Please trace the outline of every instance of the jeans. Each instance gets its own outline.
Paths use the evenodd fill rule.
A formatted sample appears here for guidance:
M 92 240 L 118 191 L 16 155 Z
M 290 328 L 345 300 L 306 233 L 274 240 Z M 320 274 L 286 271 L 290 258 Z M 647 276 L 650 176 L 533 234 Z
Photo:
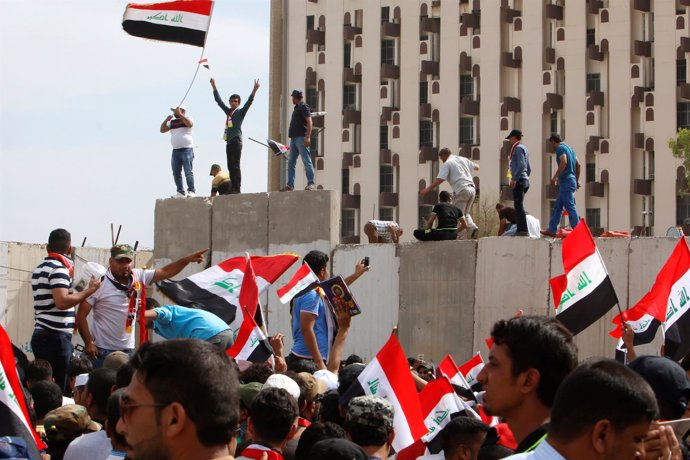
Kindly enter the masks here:
M 120 350 L 108 349 L 97 347 L 97 353 L 96 357 L 93 361 L 93 369 L 101 368 L 106 357 L 111 353 L 115 351 L 121 351 L 127 354 L 130 358 L 133 354 L 134 350 L 132 349 L 126 349 Z
M 226 147 L 226 153 L 227 165 L 232 185 L 231 186 L 231 193 L 240 193 L 241 185 L 241 174 L 240 163 L 243 144 L 241 138 L 236 137 L 227 142 Z
M 195 193 L 194 178 L 192 170 L 192 165 L 194 157 L 193 148 L 182 148 L 180 149 L 173 149 L 172 153 L 171 164 L 174 179 L 178 193 L 184 194 L 185 192 L 183 185 L 181 173 L 183 168 L 185 175 L 188 191 Z
M 305 169 L 308 185 L 314 184 L 314 173 L 311 155 L 309 148 L 304 145 L 304 136 L 291 138 L 290 145 L 290 150 L 288 160 L 288 177 L 287 186 L 294 189 L 296 165 L 298 155 L 301 156 Z
M 235 336 L 231 329 L 227 329 L 205 340 L 208 342 L 224 351 L 231 347 L 234 344 Z
M 573 230 L 579 222 L 579 216 L 575 204 L 574 194 L 577 188 L 577 183 L 574 177 L 563 181 L 559 181 L 559 189 L 557 197 L 555 201 L 548 227 L 548 231 L 555 233 L 561 218 L 563 208 L 567 211 L 569 218 L 570 225 Z
M 444 230 L 432 229 L 428 231 L 425 229 L 415 229 L 413 234 L 416 239 L 420 241 L 434 241 L 453 240 L 457 239 L 457 230 Z
M 524 207 L 524 196 L 527 192 L 529 188 L 529 179 L 523 178 L 516 181 L 515 187 L 513 190 L 513 196 L 514 206 L 516 213 L 516 233 L 528 232 L 526 217 L 526 213 Z
M 55 331 L 44 329 L 35 329 L 31 339 L 31 346 L 35 359 L 43 359 L 49 362 L 52 366 L 54 382 L 65 392 L 66 376 L 69 363 L 72 357 L 73 350 L 73 346 L 71 342 L 71 335 Z

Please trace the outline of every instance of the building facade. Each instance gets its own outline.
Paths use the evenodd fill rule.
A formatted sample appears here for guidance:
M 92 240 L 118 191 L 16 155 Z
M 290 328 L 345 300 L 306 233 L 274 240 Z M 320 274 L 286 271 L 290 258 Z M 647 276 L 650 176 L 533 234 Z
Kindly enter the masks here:
M 418 192 L 435 178 L 439 168 L 438 149 L 447 147 L 481 165 L 475 181 L 479 199 L 488 204 L 511 198 L 507 177 L 509 144 L 504 139 L 512 128 L 522 129 L 532 165 L 531 186 L 525 202 L 527 211 L 541 219 L 545 227 L 557 190 L 548 183 L 557 166 L 547 138 L 555 131 L 575 150 L 583 169 L 576 198 L 578 209 L 595 233 L 606 230 L 632 230 L 637 234 L 664 235 L 669 227 L 690 223 L 690 198 L 678 192 L 685 174 L 680 162 L 672 156 L 667 144 L 679 127 L 690 127 L 690 86 L 687 81 L 687 56 L 690 51 L 689 0 L 586 0 L 566 2 L 562 0 L 272 0 L 270 100 L 274 110 L 269 121 L 269 133 L 285 143 L 292 106 L 289 96 L 292 89 L 302 89 L 312 110 L 326 112 L 325 116 L 314 118 L 312 149 L 318 187 L 341 191 L 342 242 L 359 242 L 364 223 L 371 218 L 399 221 L 407 236 L 425 220 L 437 198 L 432 193 L 421 199 Z M 268 190 L 278 190 L 285 182 L 286 161 L 270 159 Z M 301 164 L 298 160 L 297 187 L 306 185 Z

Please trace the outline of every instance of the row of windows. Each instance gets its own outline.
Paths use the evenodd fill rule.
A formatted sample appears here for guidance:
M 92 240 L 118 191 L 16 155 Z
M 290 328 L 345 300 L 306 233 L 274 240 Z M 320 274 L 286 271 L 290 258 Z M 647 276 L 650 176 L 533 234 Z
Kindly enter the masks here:
M 379 192 L 382 193 L 395 193 L 395 167 L 391 165 L 380 165 L 379 185 L 380 183 Z M 341 176 L 341 194 L 350 194 L 350 168 L 343 168 Z

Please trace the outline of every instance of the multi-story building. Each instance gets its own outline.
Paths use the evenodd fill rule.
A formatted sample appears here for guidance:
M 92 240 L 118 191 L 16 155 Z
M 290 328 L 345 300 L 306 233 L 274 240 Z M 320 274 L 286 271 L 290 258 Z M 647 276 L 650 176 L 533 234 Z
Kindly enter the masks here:
M 417 191 L 434 179 L 439 168 L 437 151 L 444 146 L 472 159 L 482 166 L 475 179 L 481 200 L 511 199 L 506 179 L 508 147 L 505 137 L 512 128 L 522 129 L 532 164 L 531 188 L 526 197 L 526 209 L 546 222 L 556 191 L 548 182 L 556 166 L 547 138 L 556 131 L 575 149 L 582 167 L 581 188 L 576 195 L 578 208 L 592 229 L 631 230 L 641 234 L 662 235 L 672 226 L 690 223 L 690 198 L 679 192 L 685 172 L 666 144 L 679 127 L 690 127 L 690 85 L 687 80 L 687 58 L 690 51 L 688 0 L 563 0 L 271 0 L 271 103 L 274 108 L 268 127 L 272 137 L 286 141 L 292 106 L 289 97 L 292 88 L 304 89 L 307 104 L 327 115 L 315 118 L 312 145 L 318 187 L 342 191 L 342 241 L 357 242 L 367 219 L 397 220 L 407 231 L 406 237 L 426 218 L 436 198 L 432 193 L 421 199 Z M 269 190 L 278 190 L 284 183 L 286 164 L 283 160 L 270 160 Z M 297 177 L 306 185 L 299 161 Z

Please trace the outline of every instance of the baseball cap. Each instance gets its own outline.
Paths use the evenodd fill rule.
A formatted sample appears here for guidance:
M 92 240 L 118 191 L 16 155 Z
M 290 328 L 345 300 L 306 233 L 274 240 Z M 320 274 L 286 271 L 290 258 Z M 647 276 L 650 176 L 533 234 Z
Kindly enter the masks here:
M 302 91 L 296 90 L 296 89 L 292 91 L 291 96 L 291 97 L 295 97 L 302 98 L 303 96 L 303 95 Z
M 255 398 L 262 389 L 263 384 L 259 382 L 251 382 L 249 383 L 240 385 L 239 393 L 240 399 L 242 403 L 246 408 L 250 408 Z
M 510 137 L 515 137 L 519 139 L 523 138 L 522 137 L 522 133 L 521 130 L 517 129 L 513 129 L 505 139 L 510 139 Z
M 298 384 L 294 380 L 287 376 L 283 374 L 272 374 L 266 381 L 262 388 L 262 389 L 271 388 L 281 388 L 285 390 L 298 401 L 300 396 L 300 389 Z
M 210 175 L 212 174 L 214 170 L 220 170 L 221 168 L 221 166 L 217 164 L 212 164 L 210 171 Z
M 116 371 L 123 365 L 129 361 L 129 356 L 125 353 L 121 351 L 114 351 L 107 355 L 103 363 L 102 367 L 107 369 L 111 369 Z
M 134 250 L 130 245 L 126 244 L 122 244 L 120 245 L 116 245 L 111 248 L 111 257 L 117 260 L 124 258 L 127 258 L 133 261 L 134 257 Z
M 318 379 L 313 375 L 307 372 L 301 372 L 296 375 L 303 381 L 305 389 L 304 399 L 308 402 L 312 402 L 325 393 L 329 389 L 327 384 L 323 381 Z
M 316 379 L 323 382 L 326 386 L 328 390 L 338 390 L 338 376 L 332 372 L 326 369 L 318 369 L 313 375 Z
M 44 427 L 47 437 L 51 440 L 57 441 L 62 440 L 64 441 L 73 439 L 85 433 L 99 431 L 102 427 L 97 423 L 92 421 L 85 407 L 74 404 L 68 404 L 50 411 L 44 418 Z
M 680 418 L 687 407 L 690 396 L 690 381 L 684 369 L 677 363 L 668 358 L 657 356 L 640 356 L 627 365 L 637 373 L 644 378 L 653 390 L 657 400 L 664 403 L 674 411 L 674 418 Z
M 310 460 L 320 460 L 326 458 L 330 460 L 368 460 L 368 455 L 356 444 L 346 439 L 338 438 L 332 438 L 319 441 L 313 445 L 306 458 Z
M 88 383 L 89 374 L 87 373 L 84 373 L 77 375 L 75 379 L 75 387 L 84 386 Z
M 379 427 L 382 425 L 388 430 L 393 429 L 394 410 L 393 405 L 387 400 L 374 396 L 359 396 L 351 400 L 348 406 L 345 418 L 345 422 L 346 426 L 350 423 L 362 426 Z

